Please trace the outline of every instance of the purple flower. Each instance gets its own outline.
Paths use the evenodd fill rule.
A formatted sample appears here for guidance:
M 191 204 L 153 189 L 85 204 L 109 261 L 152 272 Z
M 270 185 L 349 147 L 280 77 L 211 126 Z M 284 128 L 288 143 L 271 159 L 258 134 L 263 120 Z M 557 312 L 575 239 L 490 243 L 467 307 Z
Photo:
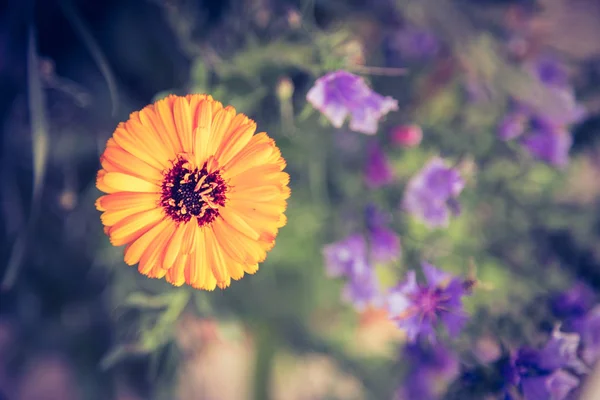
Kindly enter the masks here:
M 386 263 L 398 260 L 401 253 L 400 237 L 393 231 L 384 227 L 377 227 L 370 230 L 370 246 L 372 261 L 375 263 Z
M 409 341 L 414 342 L 419 335 L 430 340 L 435 340 L 435 327 L 442 324 L 451 336 L 457 336 L 468 318 L 462 306 L 462 297 L 468 294 L 461 280 L 424 262 L 422 266 L 427 283 L 417 284 L 415 270 L 408 271 L 406 280 L 390 291 L 387 299 L 389 316 L 395 320 L 400 328 L 405 329 Z
M 359 234 L 353 234 L 345 239 L 325 246 L 323 250 L 325 261 L 326 271 L 329 277 L 333 277 L 350 276 L 361 272 L 367 268 L 366 249 L 366 243 L 364 237 Z
M 581 358 L 590 366 L 595 365 L 600 358 L 600 304 L 592 309 L 583 317 L 573 322 L 573 330 L 579 334 L 581 338 L 582 344 Z
M 554 166 L 563 167 L 567 165 L 569 160 L 569 153 L 572 143 L 572 138 L 570 132 L 559 130 L 546 130 L 542 129 L 530 132 L 521 142 L 531 155 Z
M 528 66 L 534 76 L 546 85 L 551 86 L 566 87 L 568 84 L 568 75 L 565 67 L 557 57 L 546 54 L 536 59 L 535 61 Z
M 369 269 L 360 274 L 352 275 L 346 284 L 342 292 L 342 299 L 350 303 L 359 311 L 363 311 L 369 306 L 379 307 L 383 306 L 383 298 L 379 282 L 373 270 Z
M 371 144 L 367 150 L 367 161 L 365 169 L 365 180 L 367 185 L 371 188 L 376 188 L 384 186 L 392 182 L 394 178 L 393 170 L 383 150 L 377 143 Z
M 576 333 L 563 333 L 557 327 L 543 348 L 538 350 L 527 347 L 521 348 L 514 360 L 512 369 L 516 374 L 515 379 L 511 379 L 512 384 L 519 385 L 525 400 L 534 400 L 551 399 L 562 400 L 571 397 L 573 390 L 579 386 L 580 379 L 571 373 L 582 375 L 589 373 L 589 367 L 579 358 L 580 342 L 580 335 Z
M 392 230 L 387 227 L 392 218 L 388 213 L 384 213 L 372 204 L 368 204 L 365 210 L 366 225 L 369 241 L 370 257 L 370 261 L 376 264 L 380 263 L 384 264 L 398 260 L 401 254 L 401 246 L 400 237 Z
M 403 209 L 423 221 L 429 228 L 438 227 L 444 227 L 448 225 L 450 214 L 457 215 L 461 212 L 457 198 L 464 187 L 464 182 L 457 170 L 446 166 L 445 162 L 441 159 L 436 157 L 428 162 L 422 170 L 410 180 L 407 186 L 402 205 Z
M 521 387 L 525 400 L 561 400 L 566 399 L 570 392 L 579 386 L 580 380 L 575 376 L 563 370 L 559 369 L 548 375 L 526 377 L 521 380 Z
M 351 130 L 372 135 L 376 133 L 379 120 L 389 112 L 398 109 L 397 101 L 389 96 L 385 97 L 375 92 L 368 87 L 363 78 L 345 71 L 339 70 L 325 75 L 317 80 L 315 84 L 308 92 L 306 98 L 311 104 L 327 117 L 334 127 L 340 128 L 348 115 L 352 116 L 349 125 Z
M 545 55 L 531 62 L 527 67 L 534 77 L 546 87 L 547 101 L 534 107 L 515 100 L 512 109 L 501 122 L 498 129 L 498 134 L 501 139 L 508 140 L 521 137 L 520 143 L 533 157 L 558 167 L 565 166 L 568 162 L 569 151 L 573 140 L 567 126 L 580 121 L 586 114 L 585 108 L 576 101 L 573 89 L 569 87 L 567 71 L 557 58 L 549 55 Z
M 588 285 L 582 282 L 577 282 L 574 286 L 551 299 L 550 304 L 552 311 L 555 316 L 563 319 L 578 318 L 583 316 L 591 309 L 595 302 L 595 293 Z
M 429 30 L 420 27 L 409 25 L 396 32 L 390 37 L 389 46 L 391 50 L 397 52 L 400 58 L 404 60 L 422 60 L 430 58 L 434 56 L 439 52 L 440 46 L 438 38 Z
M 551 371 L 562 368 L 570 368 L 581 374 L 589 372 L 588 368 L 578 356 L 578 351 L 580 344 L 580 335 L 576 333 L 563 333 L 559 329 L 555 329 L 552 333 L 551 337 L 545 345 L 537 354 L 537 367 L 542 370 Z
M 419 342 L 420 343 L 407 344 L 404 349 L 402 360 L 411 367 L 404 379 L 403 385 L 397 390 L 396 398 L 404 400 L 415 399 L 432 400 L 439 399 L 443 390 L 459 375 L 459 362 L 456 354 L 444 346 L 438 343 L 434 344 Z
M 549 92 L 553 95 L 555 103 L 560 105 L 555 106 L 552 110 L 536 109 L 536 117 L 544 120 L 549 125 L 555 128 L 566 130 L 567 126 L 579 122 L 586 116 L 587 112 L 584 106 L 578 103 L 577 103 L 575 95 L 571 88 L 552 87 L 554 88 L 549 88 Z
M 354 234 L 341 241 L 325 246 L 323 251 L 325 258 L 326 268 L 327 274 L 331 277 L 346 277 L 348 280 L 341 297 L 346 301 L 351 303 L 359 310 L 363 310 L 368 305 L 377 303 L 381 296 L 379 287 L 373 267 L 369 262 L 367 258 L 367 249 L 365 237 L 359 234 Z
M 558 116 L 551 114 L 541 114 L 522 104 L 515 103 L 510 111 L 499 124 L 498 135 L 502 140 L 510 140 L 521 136 L 520 143 L 534 157 L 555 166 L 561 167 L 568 164 L 569 151 L 572 143 L 572 136 L 566 129 L 566 125 L 580 118 L 580 111 L 574 110 L 568 112 L 566 111 Z

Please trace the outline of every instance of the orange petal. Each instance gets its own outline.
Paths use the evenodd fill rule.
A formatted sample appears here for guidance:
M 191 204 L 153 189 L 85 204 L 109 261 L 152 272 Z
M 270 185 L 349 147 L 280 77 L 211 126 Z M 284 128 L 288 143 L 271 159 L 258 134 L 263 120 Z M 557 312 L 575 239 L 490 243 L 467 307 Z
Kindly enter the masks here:
M 172 268 L 179 254 L 185 254 L 181 250 L 182 247 L 184 234 L 186 230 L 186 223 L 181 223 L 177 225 L 176 230 L 174 234 L 171 238 L 166 248 L 163 264 L 163 268 L 168 269 Z
M 192 126 L 193 120 L 189 102 L 184 98 L 178 98 L 174 101 L 173 108 L 173 115 L 175 124 L 179 137 L 184 149 L 188 151 L 192 149 L 191 145 L 193 142 L 193 138 L 192 134 L 193 130 Z
M 188 263 L 185 268 L 184 273 L 185 282 L 195 288 L 201 288 L 203 281 L 204 276 L 202 273 L 202 266 L 207 264 L 204 262 L 205 252 L 193 252 L 188 255 Z
M 254 264 L 265 257 L 265 253 L 261 248 L 258 242 L 250 239 L 244 235 L 240 235 L 235 229 L 226 223 L 223 219 L 217 218 L 212 224 L 216 236 L 220 245 L 227 255 L 236 261 L 245 265 L 248 264 Z
M 244 164 L 246 170 L 257 165 L 261 165 L 266 163 L 270 160 L 275 148 L 275 143 L 273 139 L 268 136 L 265 132 L 261 132 L 252 136 L 250 141 L 233 156 L 227 163 L 223 164 L 226 169 L 232 168 L 239 162 Z M 233 177 L 236 174 L 232 174 Z
M 229 274 L 233 280 L 240 280 L 244 275 L 244 268 L 242 263 L 239 263 L 232 260 L 228 260 L 226 266 L 227 266 L 227 270 Z
M 207 100 L 200 102 L 197 112 L 197 121 L 198 125 L 194 132 L 194 150 L 195 162 L 197 166 L 201 167 L 208 157 L 209 142 L 211 134 L 212 116 L 212 102 Z
M 230 277 L 227 270 L 227 260 L 222 250 L 219 245 L 212 227 L 204 227 L 203 229 L 205 237 L 207 256 L 208 263 L 217 282 L 217 286 L 222 289 L 228 287 L 230 284 Z
M 101 164 L 107 161 L 118 168 L 122 172 L 142 178 L 151 181 L 160 181 L 164 178 L 162 172 L 122 149 L 121 147 L 108 147 L 103 154 L 101 158 Z
M 194 95 L 189 95 L 184 98 L 189 102 L 190 106 L 190 110 L 192 119 L 192 132 L 197 128 L 198 122 L 198 107 L 201 102 L 208 99 L 212 99 L 212 97 L 210 96 L 196 94 Z M 189 147 L 186 151 L 191 153 L 193 149 L 193 133 L 190 138 Z
M 118 192 L 120 191 L 113 188 L 112 188 L 105 184 L 104 179 L 104 178 L 108 172 L 106 170 L 102 169 L 98 171 L 96 179 L 96 187 L 101 191 L 107 193 L 113 193 Z
M 267 185 L 269 186 L 246 187 L 238 188 L 240 187 L 233 187 L 227 194 L 228 199 L 234 199 L 248 201 L 268 202 L 275 199 L 288 198 L 289 196 L 289 188 L 285 187 L 284 188 L 273 185 Z
M 216 288 L 218 284 L 216 278 L 213 273 L 208 263 L 208 261 L 207 260 L 205 266 L 201 271 L 203 275 L 202 281 L 202 285 L 200 288 L 205 290 L 212 291 Z
M 164 213 L 162 209 L 153 209 L 148 211 L 143 212 L 129 216 L 118 222 L 110 228 L 109 233 L 111 243 L 116 246 L 120 246 L 131 242 L 140 236 L 154 226 L 164 218 Z
M 134 241 L 126 246 L 124 254 L 124 260 L 126 264 L 133 265 L 139 262 L 143 254 L 149 247 L 154 240 L 160 233 L 166 229 L 169 224 L 173 223 L 167 219 L 166 218 L 141 235 Z
M 221 165 L 225 165 L 242 149 L 246 146 L 252 137 L 256 129 L 256 125 L 252 120 L 247 123 L 240 126 L 231 132 L 228 132 L 219 147 L 215 155 Z M 230 131 L 231 129 L 239 115 L 231 122 Z
M 171 137 L 171 141 L 172 140 L 179 142 L 178 148 L 182 149 L 182 151 L 191 151 L 191 147 L 186 148 L 186 144 L 182 142 L 181 137 L 178 133 L 174 120 L 173 109 L 178 96 L 170 95 L 165 98 L 159 101 L 154 104 L 154 109 L 158 117 L 162 123 L 167 133 Z
M 155 183 L 130 175 L 118 172 L 109 172 L 104 175 L 103 180 L 104 184 L 111 188 L 120 191 L 131 192 L 159 193 L 162 189 Z
M 192 217 L 185 225 L 185 231 L 183 236 L 182 241 L 181 251 L 186 254 L 192 253 L 195 249 L 196 243 L 203 243 L 197 237 L 199 232 L 199 228 L 196 217 Z
M 259 267 L 258 264 L 254 264 L 252 265 L 244 265 L 244 269 L 245 273 L 252 274 L 253 274 L 258 271 Z
M 289 182 L 289 176 L 287 173 L 279 171 L 278 166 L 271 164 L 267 164 L 265 165 L 257 166 L 244 171 L 233 177 L 228 180 L 228 186 L 239 188 L 250 187 L 254 187 L 268 185 L 273 185 L 286 186 Z M 227 170 L 223 173 L 227 176 Z
M 213 119 L 211 129 L 211 136 L 209 140 L 209 148 L 207 152 L 209 156 L 211 155 L 215 155 L 219 145 L 223 142 L 225 135 L 235 115 L 235 110 L 233 107 L 229 106 L 216 111 L 213 104 Z
M 140 273 L 152 277 L 161 278 L 167 273 L 162 267 L 162 262 L 164 255 L 165 247 L 175 230 L 175 225 L 170 221 L 170 223 L 166 224 L 153 239 L 142 253 L 139 263 L 138 269 Z
M 155 108 L 155 104 L 145 107 L 139 114 L 140 121 L 147 129 L 152 130 L 157 133 L 162 142 L 168 147 L 173 154 L 177 154 L 183 151 L 180 140 L 175 133 L 167 128 L 160 117 L 158 110 Z
M 177 258 L 174 265 L 167 271 L 166 278 L 167 281 L 175 286 L 181 286 L 186 282 L 185 275 L 185 271 L 189 262 L 188 259 L 188 255 L 184 254 L 180 254 Z
M 221 217 L 231 226 L 248 237 L 252 239 L 257 240 L 260 236 L 259 232 L 258 232 L 247 223 L 237 212 L 233 207 L 227 205 L 219 210 Z
M 141 204 L 152 204 L 156 207 L 159 207 L 160 195 L 156 193 L 147 193 L 125 192 L 119 192 L 102 196 L 96 201 L 96 206 L 99 211 L 114 210 L 120 210 L 135 207 Z
M 205 237 L 205 229 L 198 229 L 196 234 L 198 243 L 202 243 L 204 248 L 198 249 L 188 256 L 194 261 L 190 263 L 186 272 L 186 282 L 192 286 L 199 289 L 203 289 L 211 291 L 215 289 L 217 282 L 209 265 L 209 261 Z
M 168 166 L 168 159 L 164 160 L 158 160 L 157 158 L 145 144 L 144 142 L 139 140 L 130 133 L 126 127 L 126 124 L 120 123 L 113 134 L 113 137 L 117 144 L 126 151 L 143 161 L 161 171 Z
M 106 226 L 112 226 L 121 220 L 129 216 L 143 211 L 147 211 L 156 208 L 156 205 L 152 202 L 148 202 L 144 203 L 140 203 L 134 206 L 122 209 L 105 211 L 101 216 L 102 223 Z
M 142 124 L 139 116 L 139 112 L 135 112 L 130 115 L 130 119 L 125 123 L 125 127 L 129 133 L 133 136 L 138 143 L 142 144 L 149 151 L 151 156 L 155 158 L 165 167 L 169 167 L 169 161 L 174 159 L 176 156 L 175 150 L 170 146 L 166 146 L 164 141 L 160 138 L 159 133 L 152 129 L 149 129 Z

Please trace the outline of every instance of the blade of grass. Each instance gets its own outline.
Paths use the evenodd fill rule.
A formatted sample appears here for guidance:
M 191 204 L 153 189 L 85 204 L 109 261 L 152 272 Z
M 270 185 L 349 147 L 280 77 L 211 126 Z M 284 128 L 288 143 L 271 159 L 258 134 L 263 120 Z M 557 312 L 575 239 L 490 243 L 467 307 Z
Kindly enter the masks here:
M 115 117 L 118 109 L 119 101 L 116 80 L 107 60 L 99 46 L 81 18 L 69 0 L 64 0 L 59 2 L 62 10 L 65 16 L 69 21 L 89 51 L 97 65 L 107 84 L 112 104 L 112 108 L 111 113 Z
M 39 68 L 39 61 L 37 50 L 34 28 L 32 24 L 29 29 L 29 35 L 27 55 L 28 102 L 29 108 L 30 122 L 32 133 L 33 173 L 33 182 L 31 206 L 27 223 L 22 227 L 13 246 L 7 266 L 6 272 L 0 285 L 0 290 L 9 290 L 13 285 L 22 262 L 28 239 L 37 219 L 39 212 L 41 196 L 46 170 L 49 140 L 45 100 Z

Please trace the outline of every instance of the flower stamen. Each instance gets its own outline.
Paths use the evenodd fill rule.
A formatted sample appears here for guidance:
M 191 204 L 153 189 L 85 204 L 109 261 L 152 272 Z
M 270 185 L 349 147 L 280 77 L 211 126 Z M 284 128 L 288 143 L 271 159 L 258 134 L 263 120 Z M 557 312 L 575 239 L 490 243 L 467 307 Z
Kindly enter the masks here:
M 197 219 L 199 226 L 211 223 L 219 214 L 219 208 L 225 205 L 227 186 L 217 170 L 208 174 L 207 163 L 201 168 L 193 168 L 189 162 L 180 156 L 177 161 L 173 161 L 173 167 L 165 173 L 162 188 L 161 204 L 167 214 L 176 222 L 188 222 L 194 215 Z

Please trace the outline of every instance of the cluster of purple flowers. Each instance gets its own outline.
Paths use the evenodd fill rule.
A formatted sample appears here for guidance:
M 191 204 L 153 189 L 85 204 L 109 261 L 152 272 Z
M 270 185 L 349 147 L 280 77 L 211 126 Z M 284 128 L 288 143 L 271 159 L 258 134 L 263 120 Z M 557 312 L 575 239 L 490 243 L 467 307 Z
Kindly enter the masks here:
M 343 298 L 352 304 L 358 309 L 362 310 L 369 306 L 380 307 L 384 304 L 383 294 L 375 272 L 375 266 L 379 264 L 386 264 L 398 260 L 401 254 L 400 239 L 396 233 L 388 228 L 389 217 L 370 204 L 366 210 L 366 234 L 355 233 L 340 241 L 325 246 L 323 252 L 325 260 L 327 274 L 331 277 L 345 277 L 347 282 L 343 292 Z
M 367 210 L 366 232 L 353 234 L 340 241 L 325 246 L 323 250 L 328 276 L 346 278 L 342 297 L 361 311 L 370 306 L 386 309 L 390 317 L 406 334 L 407 341 L 402 357 L 409 367 L 404 380 L 396 394 L 397 399 L 440 399 L 448 386 L 461 374 L 460 358 L 437 339 L 441 330 L 445 330 L 449 338 L 456 338 L 469 318 L 463 307 L 463 297 L 470 295 L 475 282 L 451 275 L 426 262 L 422 263 L 423 279 L 417 279 L 417 270 L 408 270 L 404 280 L 388 290 L 383 289 L 375 272 L 375 265 L 397 261 L 401 253 L 399 236 L 388 227 L 389 221 L 379 210 L 371 206 Z M 552 306 L 554 316 L 562 321 L 541 348 L 523 347 L 493 361 L 500 384 L 496 380 L 493 392 L 501 392 L 505 399 L 540 400 L 544 399 L 565 400 L 577 398 L 583 380 L 600 357 L 600 305 L 594 306 L 594 292 L 580 284 L 554 299 Z M 526 66 L 530 73 L 553 97 L 555 107 L 551 110 L 516 99 L 511 99 L 510 111 L 500 123 L 498 135 L 503 140 L 517 140 L 533 157 L 555 166 L 566 166 L 572 141 L 569 126 L 581 120 L 585 112 L 575 99 L 573 90 L 569 85 L 566 69 L 554 57 L 542 56 Z M 377 132 L 380 119 L 393 110 L 398 110 L 397 101 L 372 91 L 360 77 L 344 71 L 335 71 L 318 79 L 307 95 L 307 100 L 338 129 L 350 115 L 350 130 L 372 135 Z M 465 181 L 458 170 L 441 157 L 433 157 L 408 182 L 400 207 L 430 228 L 448 227 L 451 217 L 460 214 L 461 208 L 458 199 L 465 186 Z M 435 56 L 441 48 L 439 41 L 430 31 L 408 25 L 390 37 L 388 45 L 404 62 L 408 60 L 419 61 Z M 394 182 L 394 172 L 382 147 L 374 141 L 366 149 L 367 160 L 364 171 L 366 185 L 373 190 Z M 420 144 L 422 136 L 421 128 L 406 126 L 392 131 L 391 142 L 407 148 Z
M 600 358 L 600 304 L 595 304 L 595 293 L 584 284 L 578 283 L 568 290 L 552 298 L 550 303 L 553 319 L 561 321 L 555 327 L 544 344 L 536 347 L 523 346 L 514 351 L 505 350 L 504 353 L 490 359 L 491 363 L 486 373 L 477 372 L 463 366 L 460 382 L 467 387 L 482 387 L 482 397 L 486 394 L 496 394 L 507 400 L 575 400 L 582 396 L 583 383 Z
M 538 349 L 525 346 L 506 359 L 502 370 L 506 385 L 505 390 L 509 397 L 511 393 L 520 392 L 525 400 L 549 399 L 566 400 L 580 398 L 581 384 L 600 358 L 600 305 L 596 304 L 594 292 L 584 284 L 578 283 L 568 290 L 551 299 L 551 308 L 554 316 L 562 321 L 560 326 L 556 326 L 545 345 Z
M 426 282 L 418 283 L 414 269 L 407 273 L 406 279 L 385 293 L 382 289 L 375 274 L 374 266 L 379 263 L 388 263 L 398 259 L 400 252 L 400 241 L 397 235 L 379 222 L 371 225 L 367 224 L 367 235 L 354 234 L 341 241 L 325 246 L 324 251 L 327 272 L 330 277 L 345 277 L 347 282 L 343 292 L 344 299 L 354 305 L 357 309 L 362 310 L 369 306 L 387 309 L 389 315 L 406 333 L 408 342 L 415 342 L 421 339 L 435 342 L 437 327 L 444 327 L 453 338 L 459 334 L 468 318 L 462 304 L 463 297 L 470 294 L 471 282 L 453 276 L 424 261 L 422 267 Z
M 365 232 L 352 234 L 344 239 L 325 246 L 323 252 L 329 277 L 344 277 L 346 281 L 342 297 L 361 311 L 370 306 L 387 309 L 390 316 L 406 333 L 409 341 L 413 343 L 420 339 L 434 341 L 437 329 L 444 326 L 450 336 L 456 336 L 462 328 L 467 318 L 462 306 L 462 298 L 471 291 L 465 281 L 452 276 L 427 263 L 423 263 L 422 267 L 426 282 L 418 284 L 415 271 L 409 271 L 405 280 L 385 293 L 382 289 L 375 273 L 375 265 L 393 262 L 400 257 L 400 240 L 398 235 L 388 228 L 389 218 L 372 206 L 368 206 Z M 350 129 L 372 135 L 377 131 L 379 119 L 392 110 L 397 109 L 397 102 L 391 98 L 382 96 L 372 91 L 361 78 L 344 71 L 337 71 L 328 74 L 319 79 L 307 94 L 307 100 L 323 113 L 335 127 L 340 128 L 347 116 L 351 116 Z M 447 227 L 451 215 L 457 215 L 461 210 L 457 199 L 464 186 L 464 182 L 457 170 L 447 165 L 443 159 L 435 157 L 408 183 L 401 208 L 423 221 L 429 227 Z M 367 149 L 367 160 L 364 171 L 366 185 L 372 189 L 387 185 L 393 181 L 394 173 L 384 151 L 376 142 L 372 142 Z M 408 37 L 429 43 L 432 39 L 424 32 L 412 32 L 400 37 L 398 43 L 410 49 Z
M 521 144 L 533 157 L 558 167 L 566 166 L 568 162 L 568 156 L 572 142 L 572 138 L 568 129 L 570 125 L 580 121 L 585 114 L 583 107 L 576 103 L 572 88 L 568 86 L 568 77 L 564 66 L 555 58 L 548 56 L 543 56 L 531 63 L 528 68 L 534 78 L 540 82 L 553 97 L 554 103 L 561 105 L 550 111 L 547 111 L 521 101 L 514 99 L 508 113 L 500 123 L 498 134 L 501 139 L 506 140 L 519 139 Z

